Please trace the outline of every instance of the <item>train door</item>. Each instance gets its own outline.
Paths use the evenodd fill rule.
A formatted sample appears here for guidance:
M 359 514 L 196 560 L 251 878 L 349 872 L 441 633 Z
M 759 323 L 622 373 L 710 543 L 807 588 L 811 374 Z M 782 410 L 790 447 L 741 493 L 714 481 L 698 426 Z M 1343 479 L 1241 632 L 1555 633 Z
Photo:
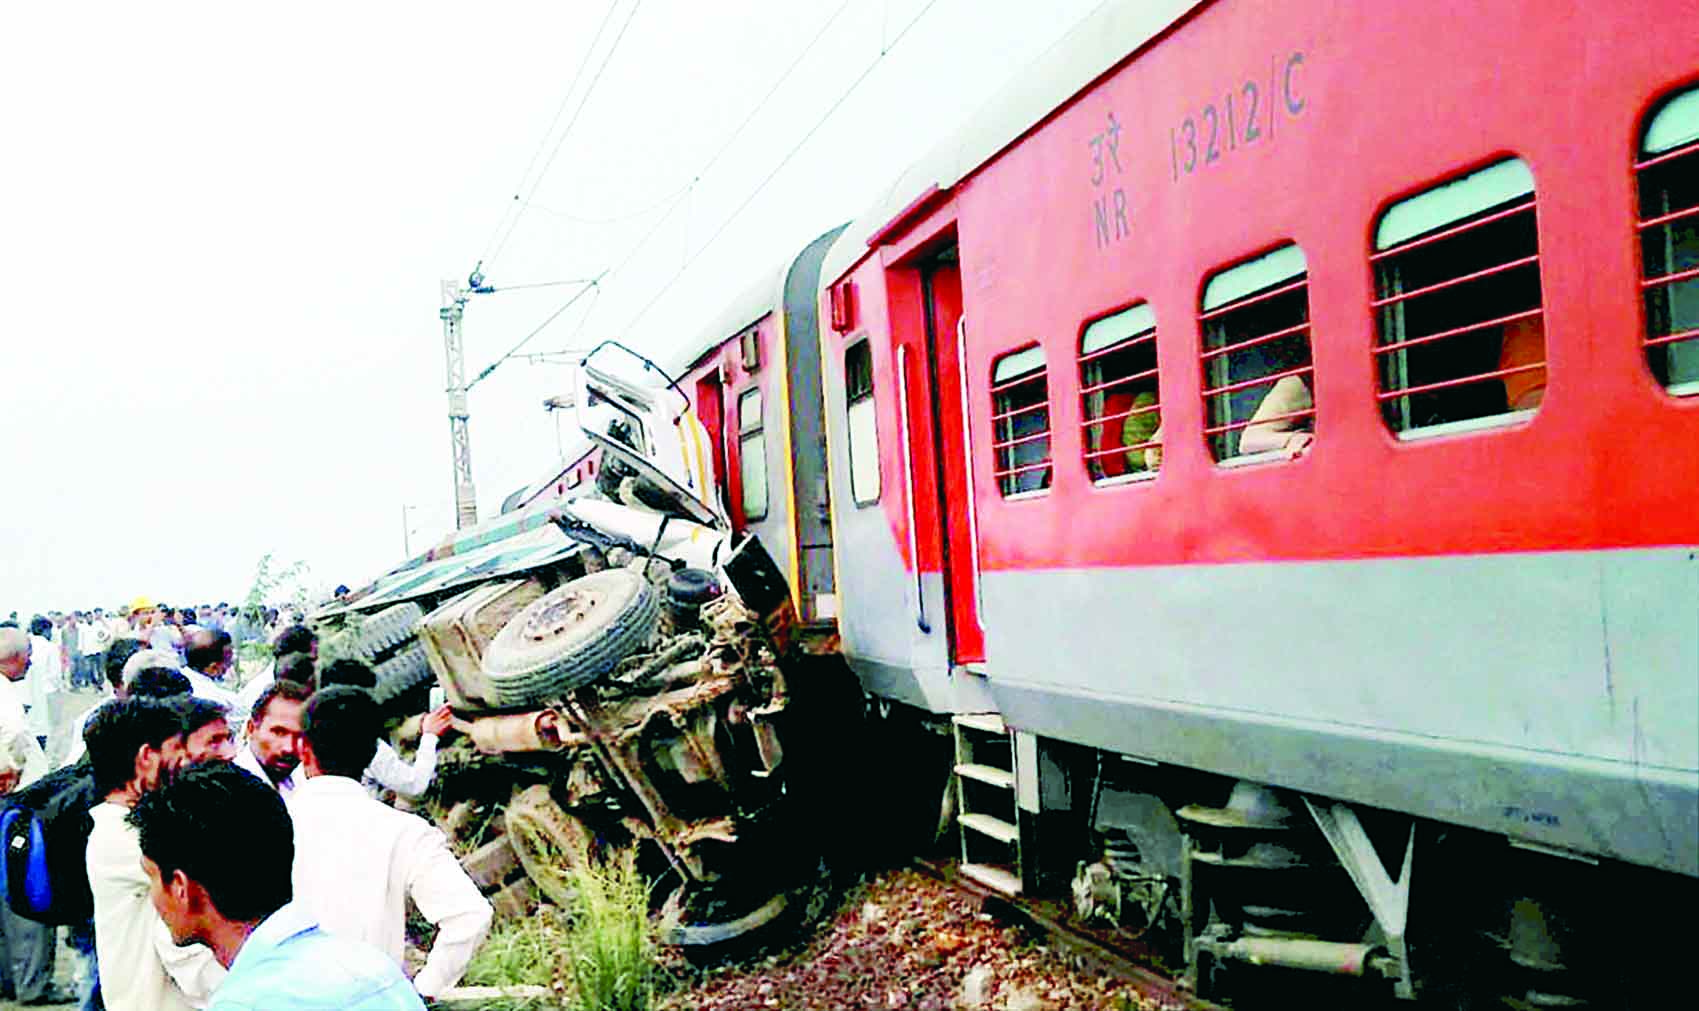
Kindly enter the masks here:
M 708 437 L 713 468 L 715 492 L 721 509 L 729 516 L 734 515 L 728 493 L 730 485 L 724 441 L 724 425 L 725 411 L 722 366 L 717 367 L 697 381 L 695 402 L 697 415 Z
M 931 437 L 923 442 L 934 451 L 924 465 L 931 469 L 937 501 L 933 515 L 937 517 L 952 664 L 984 661 L 984 635 L 978 612 L 971 488 L 966 449 L 965 412 L 966 401 L 959 329 L 963 321 L 963 301 L 958 248 L 953 244 L 920 263 L 925 343 L 925 393 L 915 407 L 926 415 Z

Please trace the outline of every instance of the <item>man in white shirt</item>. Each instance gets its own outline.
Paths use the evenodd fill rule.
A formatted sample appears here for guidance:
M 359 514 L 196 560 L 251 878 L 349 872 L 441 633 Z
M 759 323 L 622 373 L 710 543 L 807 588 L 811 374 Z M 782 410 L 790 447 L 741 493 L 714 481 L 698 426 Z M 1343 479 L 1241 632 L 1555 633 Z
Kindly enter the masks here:
M 47 771 L 47 759 L 35 734 L 27 723 L 23 705 L 24 677 L 30 666 L 33 643 L 23 631 L 15 627 L 0 627 L 0 812 L 6 807 L 6 795 L 31 783 Z M 52 983 L 56 941 L 54 928 L 18 917 L 0 902 L 0 992 L 0 996 L 12 995 L 21 1000 L 37 1000 L 47 995 Z
M 375 756 L 361 778 L 364 784 L 376 795 L 387 789 L 409 800 L 423 795 L 434 778 L 440 736 L 453 724 L 450 708 L 445 705 L 425 715 L 418 749 L 412 763 L 405 761 L 387 741 L 379 737 Z M 320 687 L 344 685 L 370 691 L 376 686 L 375 674 L 368 665 L 349 659 L 339 659 L 327 664 L 319 674 Z
M 28 724 L 24 706 L 26 700 L 24 680 L 31 663 L 33 644 L 28 636 L 16 627 L 0 627 L 0 687 L 0 795 L 29 784 L 47 771 L 47 760 L 44 752 Z
M 369 795 L 358 780 L 373 758 L 380 726 L 377 704 L 361 689 L 337 686 L 320 690 L 307 704 L 303 731 L 302 764 L 308 778 L 288 800 L 295 827 L 296 849 L 293 878 L 296 901 L 311 910 L 327 932 L 354 937 L 385 951 L 399 964 L 403 963 L 405 909 L 408 898 L 437 929 L 434 943 L 413 984 L 424 998 L 434 998 L 457 982 L 489 927 L 493 909 L 450 852 L 444 834 L 419 817 L 392 809 Z
M 27 674 L 29 693 L 27 714 L 30 728 L 44 746 L 52 728 L 50 698 L 61 689 L 63 675 L 62 650 L 49 639 L 53 628 L 47 619 L 38 617 L 31 621 L 30 636 L 32 649 Z
M 208 948 L 176 946 L 152 903 L 136 830 L 125 820 L 138 798 L 186 763 L 181 711 L 168 702 L 134 697 L 104 706 L 88 726 L 86 734 L 96 790 L 105 800 L 92 809 L 93 827 L 87 846 L 87 867 L 94 904 L 94 926 L 101 992 L 107 1011 L 184 1011 L 204 1004 L 225 973 Z
M 199 629 L 187 633 L 186 642 L 187 663 L 183 669 L 196 695 L 219 703 L 233 710 L 238 706 L 238 695 L 225 686 L 222 680 L 234 666 L 234 649 L 230 636 L 222 631 Z
M 287 798 L 304 779 L 300 771 L 300 743 L 304 708 L 311 694 L 309 687 L 290 680 L 280 680 L 275 682 L 258 698 L 247 724 L 246 743 L 240 748 L 234 764 L 255 776 Z

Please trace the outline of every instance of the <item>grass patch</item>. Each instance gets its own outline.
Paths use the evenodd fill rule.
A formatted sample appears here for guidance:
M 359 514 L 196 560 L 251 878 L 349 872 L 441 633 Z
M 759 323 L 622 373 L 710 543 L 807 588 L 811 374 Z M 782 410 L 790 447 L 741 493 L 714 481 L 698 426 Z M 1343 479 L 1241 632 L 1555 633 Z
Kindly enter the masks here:
M 584 1011 L 648 1011 L 654 1004 L 657 978 L 657 938 L 648 913 L 649 884 L 636 867 L 634 849 L 615 850 L 604 860 L 593 860 L 571 869 L 569 876 L 575 891 L 565 937 L 567 970 L 578 1007 Z
M 498 920 L 472 959 L 462 979 L 462 986 L 551 986 L 563 962 L 566 950 L 566 931 L 558 910 L 544 906 L 530 917 L 514 920 Z M 524 998 L 503 998 L 483 1003 L 479 1011 L 536 1011 L 555 1006 L 550 1000 Z

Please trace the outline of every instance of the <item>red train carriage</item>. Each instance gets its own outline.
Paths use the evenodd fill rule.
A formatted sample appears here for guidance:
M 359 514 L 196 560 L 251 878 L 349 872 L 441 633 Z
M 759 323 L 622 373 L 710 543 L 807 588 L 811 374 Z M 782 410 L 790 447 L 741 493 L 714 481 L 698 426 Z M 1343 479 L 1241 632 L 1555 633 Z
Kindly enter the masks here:
M 722 508 L 736 531 L 756 533 L 788 577 L 798 618 L 809 626 L 828 627 L 837 615 L 820 400 L 819 330 L 816 309 L 821 262 L 841 227 L 820 236 L 745 293 L 706 327 L 670 367 L 707 434 Z
M 1070 879 L 1081 912 L 1171 936 L 1200 987 L 1226 962 L 1378 974 L 1405 996 L 1472 963 L 1474 983 L 1518 1001 L 1632 1003 L 1607 985 L 1609 889 L 1660 882 L 1690 896 L 1699 870 L 1699 45 L 1692 2 L 1403 5 L 1109 2 L 833 243 L 821 273 L 822 360 L 840 628 L 846 658 L 874 695 L 955 720 L 968 872 L 997 887 L 1054 892 Z M 1480 932 L 1500 942 L 1483 963 L 1448 958 Z M 1411 963 L 1406 937 L 1449 957 Z

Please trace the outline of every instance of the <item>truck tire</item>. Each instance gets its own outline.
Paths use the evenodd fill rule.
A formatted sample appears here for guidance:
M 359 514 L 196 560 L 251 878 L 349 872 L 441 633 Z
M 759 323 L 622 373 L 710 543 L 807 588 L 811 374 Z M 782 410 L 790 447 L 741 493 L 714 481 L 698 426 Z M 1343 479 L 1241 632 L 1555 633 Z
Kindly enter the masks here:
M 423 644 L 415 639 L 410 646 L 374 667 L 375 683 L 372 696 L 379 702 L 383 703 L 434 677 Z
M 594 573 L 569 582 L 534 601 L 504 626 L 487 648 L 482 663 L 502 708 L 544 704 L 603 677 L 623 658 L 643 648 L 656 628 L 660 605 L 658 593 L 640 574 L 623 568 Z
M 409 602 L 394 605 L 362 619 L 358 625 L 328 638 L 321 646 L 321 653 L 326 662 L 336 659 L 353 659 L 369 665 L 375 665 L 400 652 L 398 648 L 412 638 L 423 616 L 423 609 L 417 604 Z
M 567 812 L 555 801 L 545 783 L 523 788 L 516 787 L 505 810 L 505 836 L 529 879 L 549 901 L 564 908 L 571 906 L 574 891 L 573 873 L 587 864 L 595 853 L 595 836 L 579 819 Z

